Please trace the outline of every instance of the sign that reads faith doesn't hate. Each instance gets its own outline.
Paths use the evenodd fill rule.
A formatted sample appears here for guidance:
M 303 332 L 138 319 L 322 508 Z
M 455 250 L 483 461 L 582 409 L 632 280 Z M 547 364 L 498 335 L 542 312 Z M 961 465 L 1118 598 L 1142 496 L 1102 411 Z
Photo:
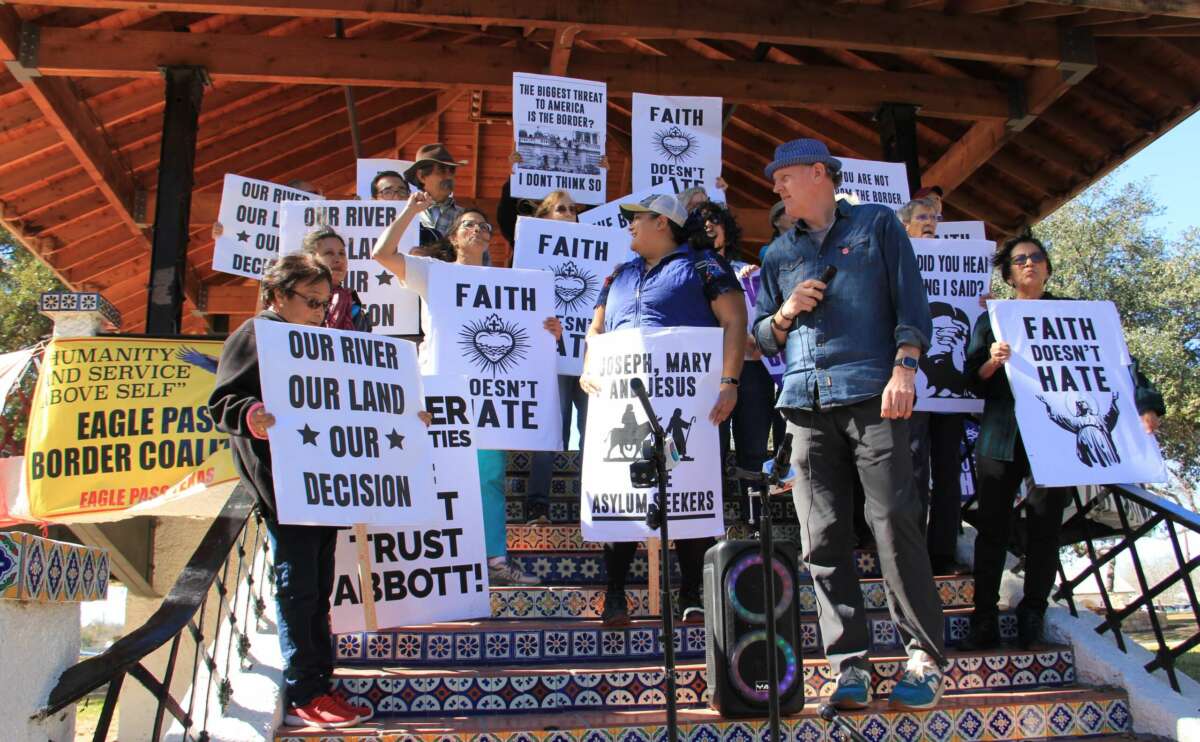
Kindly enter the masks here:
M 634 190 L 655 189 L 659 192 L 673 194 L 695 187 L 715 188 L 716 180 L 721 175 L 722 129 L 722 98 L 715 97 L 662 96 L 634 93 L 632 100 L 632 184 Z
M 269 430 L 278 516 L 281 523 L 308 525 L 413 524 L 436 522 L 442 518 L 442 504 L 436 499 L 431 462 L 432 447 L 418 414 L 423 396 L 414 343 L 380 336 L 255 319 L 255 331 L 261 373 L 264 405 L 277 421 Z
M 987 302 L 989 317 L 996 338 L 1011 345 L 1012 354 L 1005 368 L 1015 401 L 1017 421 L 1035 482 L 1042 486 L 1166 482 L 1166 469 L 1155 437 L 1144 431 L 1136 406 L 1130 359 L 1115 305 L 1108 301 L 1012 300 Z
M 312 200 L 313 196 L 306 192 L 268 182 L 227 174 L 224 181 L 218 219 L 222 231 L 215 241 L 213 259 L 213 270 L 260 280 L 265 271 L 279 256 L 279 212 L 281 205 L 287 202 Z
M 577 202 L 585 204 L 603 204 L 606 192 L 606 170 L 601 166 L 606 150 L 607 87 L 605 83 L 536 74 L 513 73 L 513 128 L 516 150 L 520 158 L 511 177 L 512 197 L 540 199 L 555 190 L 565 190 Z
M 404 528 L 376 526 L 368 529 L 369 552 L 378 626 L 395 627 L 490 616 L 485 540 L 474 430 L 470 420 L 466 377 L 447 375 L 424 377 L 425 408 L 432 417 L 428 430 L 440 516 L 436 524 Z M 333 631 L 340 633 L 365 630 L 357 546 L 353 530 L 343 530 L 338 535 L 332 612 Z
M 722 332 L 719 328 L 679 327 L 648 330 L 623 329 L 590 337 L 586 373 L 600 385 L 601 391 L 589 400 L 581 482 L 583 535 L 586 541 L 641 541 L 658 533 L 646 527 L 646 512 L 656 490 L 634 488 L 630 476 L 630 463 L 641 458 L 644 443 L 652 440 L 652 428 L 629 382 L 636 377 L 642 379 L 659 423 L 673 440 L 681 461 L 668 474 L 666 509 L 672 538 L 693 538 L 721 535 L 724 525 L 718 430 L 707 418 L 718 397 L 722 357 Z
M 547 271 L 553 276 L 555 312 L 563 324 L 563 334 L 558 344 L 558 373 L 577 377 L 582 371 L 585 340 L 602 284 L 617 266 L 629 259 L 631 238 L 627 231 L 562 221 L 520 217 L 516 227 L 513 267 Z

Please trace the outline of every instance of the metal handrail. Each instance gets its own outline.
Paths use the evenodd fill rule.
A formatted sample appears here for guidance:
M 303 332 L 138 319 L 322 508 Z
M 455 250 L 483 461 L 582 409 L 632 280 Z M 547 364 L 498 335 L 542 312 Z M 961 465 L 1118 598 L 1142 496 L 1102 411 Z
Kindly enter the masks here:
M 246 560 L 247 523 L 256 516 L 254 496 L 240 483 L 233 491 L 157 610 L 142 626 L 123 637 L 102 653 L 84 660 L 69 668 L 60 676 L 45 705 L 32 718 L 43 719 L 78 701 L 99 688 L 108 687 L 95 738 L 105 740 L 120 690 L 126 675 L 136 678 L 158 701 L 153 739 L 158 740 L 166 713 L 170 713 L 187 731 L 197 723 L 192 717 L 196 689 L 193 681 L 186 709 L 170 695 L 170 686 L 182 640 L 186 632 L 196 644 L 194 673 L 203 666 L 208 669 L 210 685 L 217 675 L 216 641 L 226 620 L 230 625 L 228 640 L 238 639 L 238 653 L 244 653 L 247 637 L 238 628 L 236 589 L 242 574 L 242 562 Z M 218 601 L 218 620 L 213 640 L 214 650 L 212 657 L 205 648 L 204 617 L 210 592 L 215 590 Z M 146 657 L 168 643 L 172 645 L 167 667 L 160 682 L 142 663 Z M 241 618 L 243 626 L 248 622 L 250 609 L 261 617 L 264 603 L 250 595 Z M 230 561 L 236 558 L 238 562 L 233 591 L 226 584 Z M 259 551 L 261 528 L 248 552 L 251 562 Z M 246 570 L 247 584 L 253 589 L 254 571 L 253 564 Z M 228 694 L 227 679 L 221 681 L 222 697 Z M 201 731 L 197 739 L 207 739 L 207 732 Z

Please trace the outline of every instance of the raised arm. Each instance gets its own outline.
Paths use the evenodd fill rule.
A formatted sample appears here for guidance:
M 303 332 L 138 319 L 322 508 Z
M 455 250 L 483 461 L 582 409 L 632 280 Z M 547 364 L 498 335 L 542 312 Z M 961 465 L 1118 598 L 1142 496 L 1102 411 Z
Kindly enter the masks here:
M 397 276 L 400 281 L 404 283 L 406 276 L 406 268 L 405 255 L 397 250 L 400 239 L 415 218 L 433 205 L 433 198 L 423 191 L 417 191 L 412 194 L 398 216 L 384 231 L 376 241 L 371 257 Z

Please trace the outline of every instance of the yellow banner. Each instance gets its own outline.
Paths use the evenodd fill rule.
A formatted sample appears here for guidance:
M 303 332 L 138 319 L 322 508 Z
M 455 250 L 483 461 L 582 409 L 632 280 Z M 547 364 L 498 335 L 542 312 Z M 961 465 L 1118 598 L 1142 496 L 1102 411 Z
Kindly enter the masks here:
M 123 510 L 169 493 L 236 478 L 228 450 L 228 437 L 217 431 L 207 407 L 222 346 L 220 341 L 118 337 L 55 339 L 46 350 L 31 409 L 26 448 L 26 473 L 31 515 L 47 519 Z

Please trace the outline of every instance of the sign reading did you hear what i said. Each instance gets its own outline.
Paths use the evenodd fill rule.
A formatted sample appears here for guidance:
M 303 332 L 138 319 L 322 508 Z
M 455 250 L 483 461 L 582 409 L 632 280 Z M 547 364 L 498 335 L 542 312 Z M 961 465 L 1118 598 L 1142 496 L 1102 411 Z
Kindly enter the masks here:
M 430 442 L 418 415 L 423 397 L 414 343 L 385 337 L 258 319 L 254 321 L 261 375 L 264 405 L 276 422 L 269 430 L 278 516 L 281 523 L 309 525 L 401 524 L 437 522 L 444 516 L 433 485 Z

